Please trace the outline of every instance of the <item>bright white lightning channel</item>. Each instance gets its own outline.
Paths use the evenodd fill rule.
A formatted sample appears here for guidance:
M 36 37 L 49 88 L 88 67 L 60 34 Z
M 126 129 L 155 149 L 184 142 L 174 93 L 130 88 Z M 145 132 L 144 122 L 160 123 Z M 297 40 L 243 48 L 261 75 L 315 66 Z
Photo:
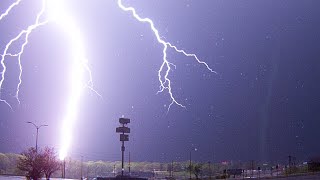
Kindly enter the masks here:
M 12 9 L 16 6 L 19 5 L 20 1 L 21 3 L 21 0 L 17 0 L 17 1 L 10 5 L 8 9 L 3 13 L 0 15 L 0 21 L 5 17 L 8 15 L 11 10 Z
M 48 0 L 48 12 L 50 20 L 54 20 L 67 34 L 70 39 L 72 43 L 73 66 L 71 72 L 71 82 L 70 93 L 67 106 L 67 113 L 64 118 L 63 123 L 61 134 L 61 141 L 59 158 L 62 160 L 67 156 L 69 148 L 71 144 L 72 138 L 72 128 L 74 125 L 77 118 L 77 113 L 79 101 L 80 101 L 83 89 L 87 87 L 101 97 L 93 88 L 93 84 L 91 72 L 87 64 L 89 62 L 85 56 L 85 49 L 83 45 L 82 36 L 80 31 L 75 22 L 72 18 L 67 12 L 64 8 L 64 0 Z M 87 76 L 84 75 L 87 74 Z M 84 79 L 87 78 L 87 80 Z
M 170 96 L 171 100 L 171 102 L 168 107 L 168 111 L 169 111 L 171 106 L 175 104 L 181 107 L 185 108 L 185 106 L 178 102 L 174 96 L 172 92 L 171 80 L 170 80 L 168 76 L 171 69 L 171 66 L 176 67 L 173 63 L 169 62 L 167 58 L 167 52 L 168 48 L 172 48 L 177 52 L 189 57 L 193 57 L 199 64 L 203 64 L 210 72 L 214 73 L 218 73 L 211 68 L 209 66 L 206 62 L 199 60 L 199 58 L 194 54 L 187 53 L 186 51 L 180 49 L 173 45 L 169 42 L 162 39 L 160 35 L 158 30 L 156 29 L 152 20 L 148 18 L 143 18 L 138 15 L 133 7 L 127 7 L 122 4 L 122 0 L 118 0 L 118 5 L 122 10 L 131 12 L 134 18 L 141 22 L 146 23 L 148 23 L 158 42 L 159 43 L 163 45 L 163 59 L 162 57 L 163 62 L 158 71 L 158 79 L 160 83 L 160 89 L 157 93 L 167 90 Z

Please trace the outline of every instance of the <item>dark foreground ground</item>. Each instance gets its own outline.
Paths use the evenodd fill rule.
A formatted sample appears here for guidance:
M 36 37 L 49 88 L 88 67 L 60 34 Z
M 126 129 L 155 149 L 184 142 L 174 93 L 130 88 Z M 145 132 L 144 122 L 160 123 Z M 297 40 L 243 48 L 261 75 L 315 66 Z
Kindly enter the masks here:
M 272 179 L 285 180 L 320 180 L 320 173 L 316 173 L 318 174 L 312 174 L 297 176 L 286 177 L 282 177 L 264 178 L 260 178 L 262 180 Z M 0 180 L 23 180 L 27 179 L 25 177 L 17 176 L 4 176 L 0 175 Z M 50 178 L 53 180 L 62 180 L 62 178 Z M 241 178 L 229 178 L 230 180 L 233 179 L 243 179 Z M 70 179 L 64 179 L 67 180 L 72 180 Z M 244 178 L 247 179 L 251 179 L 249 178 Z M 254 178 L 254 179 L 258 179 L 259 178 Z M 43 179 L 45 180 L 44 177 Z
M 303 175 L 297 176 L 299 175 L 295 176 L 285 177 L 279 177 L 275 179 L 284 180 L 320 180 L 320 173 L 316 173 L 314 174 Z M 264 178 L 264 180 L 268 179 L 269 178 Z

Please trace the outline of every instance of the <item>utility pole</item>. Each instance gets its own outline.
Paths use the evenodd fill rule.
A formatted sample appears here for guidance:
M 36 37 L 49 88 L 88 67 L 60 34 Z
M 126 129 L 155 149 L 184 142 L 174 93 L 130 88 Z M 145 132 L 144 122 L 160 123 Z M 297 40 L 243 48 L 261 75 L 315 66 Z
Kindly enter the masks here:
M 288 157 L 289 159 L 289 163 L 288 161 L 289 165 L 288 163 L 289 174 L 291 174 L 292 158 L 292 156 L 290 155 Z
M 211 179 L 211 162 L 210 161 L 208 162 L 209 168 L 209 179 Z
M 65 179 L 65 164 L 66 166 L 65 157 L 63 160 L 63 167 L 62 174 L 62 178 Z
M 65 177 L 64 176 L 63 166 L 63 162 L 61 162 L 61 178 Z
M 89 179 L 89 166 L 87 166 L 87 179 Z
M 189 168 L 190 172 L 189 170 L 190 174 L 188 175 L 190 175 L 189 179 L 191 180 L 192 168 L 191 154 L 191 150 L 190 153 L 190 157 L 189 166 L 190 170 Z
M 173 177 L 173 163 L 174 163 L 172 159 L 171 166 L 171 177 Z
M 80 175 L 81 173 L 81 178 L 80 179 L 82 180 L 83 178 L 83 156 L 81 156 L 81 171 Z
M 124 141 L 122 141 L 121 152 L 122 150 L 122 167 L 121 174 L 123 177 L 124 171 L 124 152 L 125 150 Z M 121 135 L 124 135 L 124 131 L 123 134 Z
M 131 161 L 130 150 L 129 153 L 129 174 L 131 177 Z
M 254 162 L 255 161 L 251 160 L 251 178 L 253 178 L 253 172 L 254 166 Z

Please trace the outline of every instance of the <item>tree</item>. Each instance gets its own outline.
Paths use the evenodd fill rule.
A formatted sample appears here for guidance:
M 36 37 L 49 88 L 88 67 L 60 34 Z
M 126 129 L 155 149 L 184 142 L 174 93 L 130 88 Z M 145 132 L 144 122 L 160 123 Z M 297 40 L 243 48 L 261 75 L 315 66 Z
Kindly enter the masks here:
M 6 154 L 0 153 L 0 174 L 6 173 L 4 174 L 10 174 L 23 175 L 24 173 L 18 169 L 17 168 L 17 163 L 19 159 L 22 155 L 19 154 L 7 153 Z
M 51 148 L 47 147 L 43 150 L 38 149 L 38 153 L 35 148 L 30 148 L 26 151 L 23 152 L 21 157 L 19 159 L 17 166 L 17 168 L 23 171 L 27 171 L 26 176 L 29 179 L 37 180 L 45 175 L 47 180 L 48 179 L 49 179 L 53 172 L 59 170 L 60 166 L 59 162 L 57 159 L 53 148 Z
M 45 147 L 42 157 L 44 158 L 43 163 L 44 161 L 43 167 L 43 171 L 45 175 L 46 179 L 50 179 L 51 175 L 56 171 L 60 169 L 60 163 L 57 159 L 57 157 L 53 148 Z
M 23 171 L 27 171 L 26 177 L 29 179 L 37 180 L 43 176 L 43 169 L 44 159 L 41 154 L 38 154 L 35 148 L 29 148 L 28 150 L 23 152 L 22 155 L 22 157 L 20 157 L 17 165 L 18 169 L 22 170 Z
M 187 171 L 191 172 L 190 171 L 195 175 L 196 179 L 199 179 L 199 176 L 202 172 L 202 164 L 192 164 L 190 167 L 190 164 L 187 168 L 186 167 Z
M 7 156 L 5 154 L 1 153 L 0 154 L 0 174 L 5 173 L 7 169 L 7 168 L 9 165 L 9 160 Z

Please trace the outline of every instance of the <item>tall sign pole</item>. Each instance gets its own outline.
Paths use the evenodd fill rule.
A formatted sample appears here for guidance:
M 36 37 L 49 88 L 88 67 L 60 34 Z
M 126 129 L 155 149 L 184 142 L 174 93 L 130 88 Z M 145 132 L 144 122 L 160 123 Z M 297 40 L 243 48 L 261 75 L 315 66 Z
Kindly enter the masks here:
M 122 133 L 120 135 L 120 140 L 122 143 L 121 149 L 122 153 L 122 167 L 121 174 L 123 177 L 124 171 L 124 154 L 125 148 L 124 143 L 125 141 L 129 141 L 129 135 L 128 135 L 130 132 L 130 128 L 127 127 L 127 124 L 130 123 L 130 119 L 126 118 L 121 118 L 120 117 L 119 122 L 122 126 L 116 128 L 116 132 L 118 133 Z

